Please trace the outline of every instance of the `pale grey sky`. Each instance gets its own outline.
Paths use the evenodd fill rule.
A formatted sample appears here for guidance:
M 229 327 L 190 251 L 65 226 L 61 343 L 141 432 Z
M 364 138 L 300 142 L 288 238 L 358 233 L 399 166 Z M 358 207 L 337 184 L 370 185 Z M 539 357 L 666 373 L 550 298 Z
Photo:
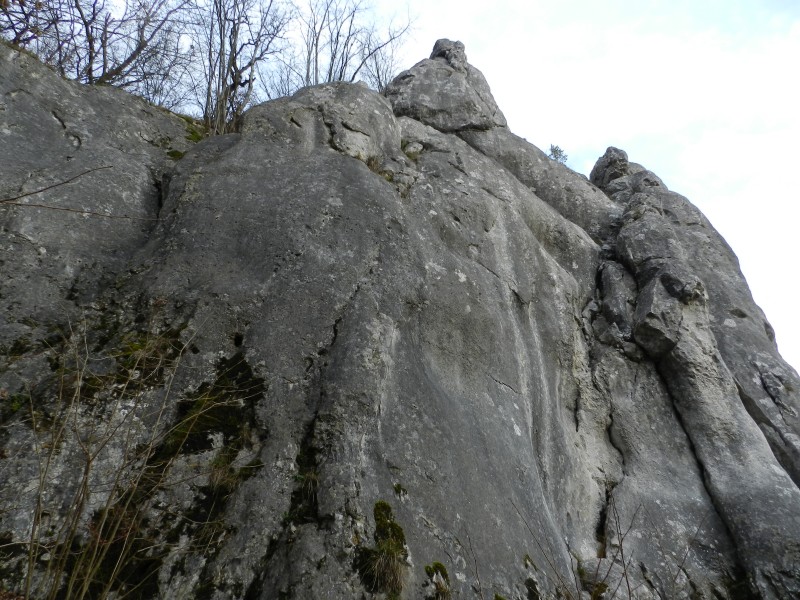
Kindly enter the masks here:
M 408 0 L 407 6 L 415 22 L 413 37 L 404 48 L 403 64 L 406 68 L 428 56 L 436 39 L 444 37 L 464 42 L 470 63 L 483 72 L 513 131 L 543 149 L 557 143 L 569 156 L 569 166 L 585 175 L 610 144 L 624 149 L 631 158 L 660 176 L 669 188 L 688 197 L 708 217 L 736 252 L 755 299 L 775 329 L 782 356 L 796 368 L 800 368 L 800 325 L 795 306 L 800 285 L 796 277 L 800 248 L 800 188 L 792 180 L 800 162 L 800 120 L 796 114 L 800 101 L 800 0 L 498 0 L 491 2 Z M 377 2 L 387 12 L 404 10 L 399 2 Z

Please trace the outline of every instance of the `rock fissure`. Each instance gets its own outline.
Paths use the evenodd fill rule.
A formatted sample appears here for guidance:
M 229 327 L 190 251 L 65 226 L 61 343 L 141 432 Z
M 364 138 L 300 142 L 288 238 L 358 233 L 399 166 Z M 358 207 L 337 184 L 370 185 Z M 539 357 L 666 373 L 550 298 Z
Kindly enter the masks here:
M 797 412 L 784 402 L 783 401 L 780 394 L 776 392 L 772 383 L 767 380 L 767 378 L 761 369 L 759 369 L 759 377 L 761 386 L 765 392 L 773 402 L 779 409 L 782 418 L 784 417 L 784 413 L 788 413 L 789 417 L 797 417 Z M 781 387 L 784 382 L 780 382 Z
M 767 440 L 774 455 L 781 465 L 800 489 L 800 470 L 798 466 L 796 457 L 798 444 L 795 436 L 791 433 L 792 429 L 784 414 L 780 411 L 777 416 L 766 414 L 764 403 L 759 403 L 754 400 L 739 381 L 734 379 L 738 393 L 743 405 L 755 423 L 759 425 Z
M 66 130 L 67 129 L 65 121 L 54 111 L 51 111 L 51 114 L 55 120 L 59 123 L 62 128 Z
M 482 262 L 475 259 L 474 262 L 478 265 L 484 269 L 497 279 L 504 283 L 511 289 L 510 285 L 504 279 L 504 278 Z
M 489 374 L 488 377 L 498 385 L 509 390 L 513 393 L 520 396 L 520 392 L 510 385 L 499 380 L 493 376 Z
M 704 465 L 702 458 L 699 456 L 689 431 L 685 426 L 681 412 L 665 381 L 664 386 L 670 398 L 672 408 L 675 419 L 687 441 L 688 447 L 692 457 L 696 465 L 698 474 L 704 490 L 710 501 L 710 505 L 713 509 L 719 520 L 725 527 L 728 538 L 735 544 L 736 539 L 727 521 L 725 511 L 719 506 L 715 500 L 715 490 L 709 483 L 708 478 L 709 474 Z M 738 570 L 742 570 L 741 565 L 737 563 L 735 566 Z

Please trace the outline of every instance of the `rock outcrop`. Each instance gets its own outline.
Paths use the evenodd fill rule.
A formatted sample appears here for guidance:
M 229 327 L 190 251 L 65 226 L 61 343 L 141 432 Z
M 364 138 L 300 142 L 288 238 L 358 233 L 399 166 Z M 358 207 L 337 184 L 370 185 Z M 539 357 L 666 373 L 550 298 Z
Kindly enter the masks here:
M 609 148 L 586 180 L 510 132 L 482 74 L 467 62 L 463 44 L 440 39 L 431 57 L 398 76 L 382 96 L 358 84 L 325 84 L 249 109 L 239 132 L 195 142 L 191 124 L 121 92 L 63 81 L 31 58 L 0 46 L 0 134 L 6 153 L 0 165 L 0 268 L 0 592 L 39 597 L 229 598 L 545 598 L 566 597 L 788 599 L 800 596 L 800 378 L 777 354 L 772 330 L 750 295 L 733 252 L 696 207 L 618 149 Z

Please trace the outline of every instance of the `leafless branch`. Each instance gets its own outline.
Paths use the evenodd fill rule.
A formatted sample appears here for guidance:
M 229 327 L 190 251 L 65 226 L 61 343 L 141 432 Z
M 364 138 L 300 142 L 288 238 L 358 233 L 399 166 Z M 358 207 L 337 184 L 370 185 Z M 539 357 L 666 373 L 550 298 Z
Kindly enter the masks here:
M 25 197 L 35 195 L 70 183 L 87 174 L 100 170 L 113 168 L 113 165 L 106 165 L 86 170 L 68 179 L 39 189 L 3 199 L 0 199 L 0 204 L 15 204 L 15 201 Z M 29 204 L 21 204 L 24 206 L 29 206 Z

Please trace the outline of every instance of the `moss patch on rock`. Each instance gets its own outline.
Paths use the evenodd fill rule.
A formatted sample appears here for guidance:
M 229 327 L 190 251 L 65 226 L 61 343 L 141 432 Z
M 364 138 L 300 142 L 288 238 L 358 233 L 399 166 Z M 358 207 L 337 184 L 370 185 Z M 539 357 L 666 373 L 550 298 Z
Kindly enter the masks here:
M 355 562 L 355 566 L 361 577 L 362 582 L 371 593 L 385 593 L 389 599 L 398 598 L 403 586 L 403 576 L 408 556 L 403 529 L 394 519 L 391 506 L 385 500 L 378 500 L 374 506 L 373 513 L 375 522 L 374 547 L 370 548 L 361 547 L 357 549 Z

